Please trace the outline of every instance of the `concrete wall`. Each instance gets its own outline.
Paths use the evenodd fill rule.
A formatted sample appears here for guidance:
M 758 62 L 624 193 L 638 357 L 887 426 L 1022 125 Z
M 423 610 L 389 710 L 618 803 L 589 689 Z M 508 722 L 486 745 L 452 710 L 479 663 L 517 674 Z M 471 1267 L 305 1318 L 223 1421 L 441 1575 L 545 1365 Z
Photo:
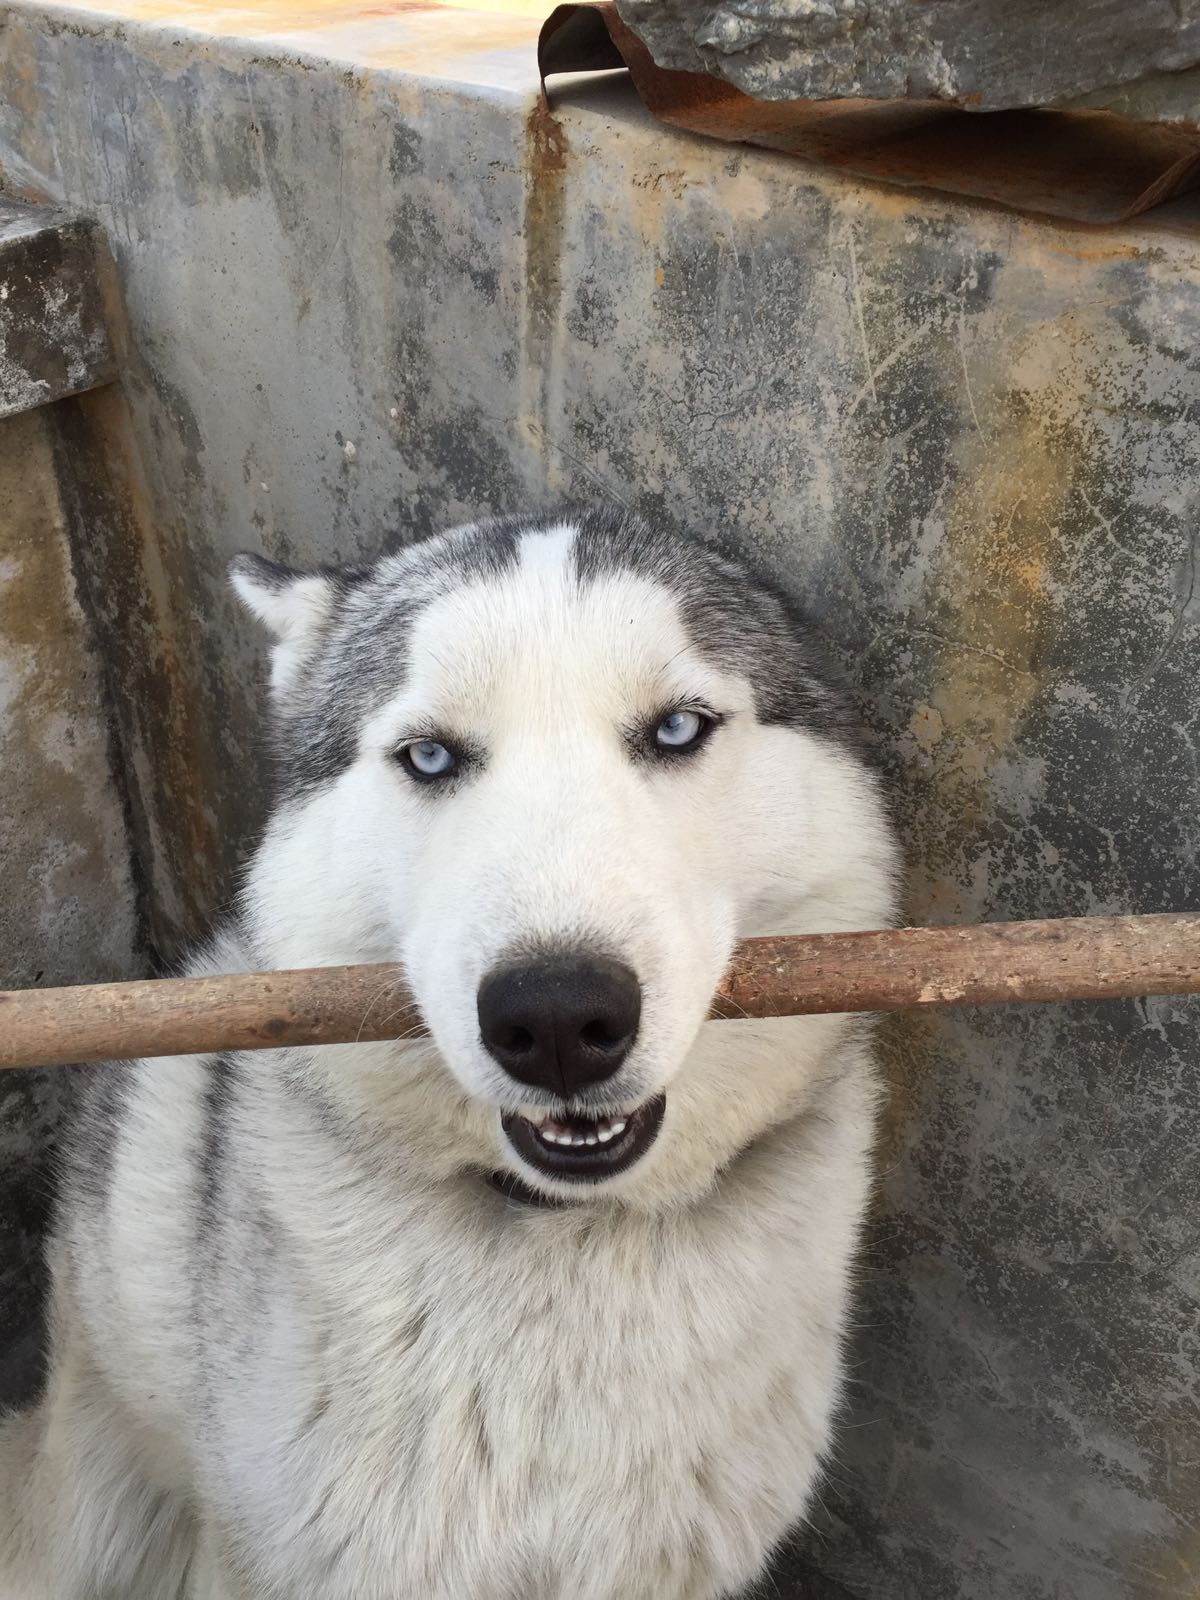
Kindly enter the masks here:
M 936 922 L 1199 905 L 1197 496 L 1200 483 L 1200 234 L 1188 213 L 1099 234 L 842 181 L 783 159 L 669 134 L 613 87 L 574 92 L 552 118 L 536 109 L 526 37 L 480 54 L 443 18 L 435 57 L 407 11 L 375 24 L 330 6 L 290 39 L 234 38 L 247 13 L 214 14 L 221 39 L 135 20 L 118 23 L 30 4 L 9 9 L 0 50 L 0 162 L 9 186 L 76 204 L 101 220 L 118 263 L 131 329 L 123 376 L 153 512 L 154 592 L 172 616 L 170 679 L 194 726 L 172 790 L 145 792 L 163 859 L 191 866 L 177 927 L 218 902 L 262 809 L 254 641 L 222 585 L 227 555 L 248 545 L 297 562 L 368 554 L 481 512 L 608 496 L 682 528 L 731 534 L 767 555 L 833 639 L 860 694 L 910 854 L 909 913 Z M 1009 1008 L 889 1022 L 884 1031 L 893 1091 L 855 1355 L 855 1391 L 817 1532 L 781 1561 L 778 1592 L 798 1595 L 807 1563 L 860 1600 L 1192 1599 L 1200 1582 L 1199 1233 L 1194 1202 L 1200 1134 L 1195 1004 L 1170 999 L 1097 1006 Z

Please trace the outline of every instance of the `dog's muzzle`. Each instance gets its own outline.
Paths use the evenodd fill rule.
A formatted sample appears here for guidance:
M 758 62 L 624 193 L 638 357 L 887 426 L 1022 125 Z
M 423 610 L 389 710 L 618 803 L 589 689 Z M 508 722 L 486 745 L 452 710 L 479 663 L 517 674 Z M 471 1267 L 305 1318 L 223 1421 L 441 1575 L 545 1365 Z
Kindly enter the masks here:
M 553 1115 L 504 1114 L 502 1131 L 521 1160 L 548 1179 L 599 1182 L 625 1171 L 645 1154 L 659 1134 L 666 1105 L 663 1096 L 625 1111 L 585 1111 L 588 1090 L 607 1082 L 606 1105 L 614 1104 L 612 1081 L 637 1041 L 643 995 L 636 974 L 620 960 L 595 951 L 562 949 L 501 963 L 484 978 L 477 996 L 480 1036 L 487 1051 L 517 1083 L 539 1090 L 555 1109 Z

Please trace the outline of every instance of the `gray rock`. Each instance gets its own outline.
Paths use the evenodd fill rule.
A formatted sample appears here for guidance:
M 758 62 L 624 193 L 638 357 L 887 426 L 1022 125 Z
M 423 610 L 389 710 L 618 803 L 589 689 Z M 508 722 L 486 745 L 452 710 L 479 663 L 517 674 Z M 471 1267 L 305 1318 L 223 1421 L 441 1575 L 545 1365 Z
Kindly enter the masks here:
M 1044 105 L 1135 81 L 1152 73 L 1177 72 L 1200 61 L 1200 10 L 1193 0 L 939 0 L 713 0 L 618 0 L 618 12 L 640 34 L 660 66 L 713 74 L 762 99 L 893 98 L 948 101 L 979 110 Z

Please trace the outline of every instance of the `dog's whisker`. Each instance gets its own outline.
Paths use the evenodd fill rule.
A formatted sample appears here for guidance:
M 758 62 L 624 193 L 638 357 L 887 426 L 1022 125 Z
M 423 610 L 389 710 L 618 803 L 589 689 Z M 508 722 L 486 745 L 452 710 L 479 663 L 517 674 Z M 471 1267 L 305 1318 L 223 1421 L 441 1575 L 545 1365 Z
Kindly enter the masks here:
M 354 1042 L 360 1042 L 363 1029 L 367 1022 L 375 1005 L 385 998 L 393 995 L 404 986 L 404 979 L 390 979 L 379 988 L 372 996 L 362 1017 Z
M 388 1034 L 386 1037 L 389 1042 L 408 1042 L 422 1037 L 428 1038 L 422 1022 L 418 1019 L 402 1032 L 397 1034 Z M 404 1014 L 410 1009 L 407 1005 L 383 1016 L 380 1026 L 385 1027 L 396 1017 Z

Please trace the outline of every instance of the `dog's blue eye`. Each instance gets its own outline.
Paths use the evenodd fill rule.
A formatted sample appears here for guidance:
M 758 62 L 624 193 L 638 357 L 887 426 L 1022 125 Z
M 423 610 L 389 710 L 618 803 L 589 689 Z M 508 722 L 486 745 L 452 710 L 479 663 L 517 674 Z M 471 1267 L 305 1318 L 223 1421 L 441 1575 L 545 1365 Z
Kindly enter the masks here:
M 413 776 L 422 779 L 437 779 L 448 775 L 456 767 L 456 757 L 444 745 L 432 740 L 419 740 L 403 747 L 399 753 L 401 761 Z
M 664 717 L 657 726 L 655 733 L 655 741 L 659 748 L 674 752 L 686 750 L 699 743 L 711 725 L 710 721 L 696 712 L 684 710 L 676 710 Z

